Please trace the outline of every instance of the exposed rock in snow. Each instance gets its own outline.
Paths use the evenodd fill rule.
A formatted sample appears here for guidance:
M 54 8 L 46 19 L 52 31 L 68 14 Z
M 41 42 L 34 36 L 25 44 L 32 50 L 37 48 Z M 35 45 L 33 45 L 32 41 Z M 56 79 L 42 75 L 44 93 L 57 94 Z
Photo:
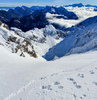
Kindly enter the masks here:
M 17 33 L 21 36 L 27 39 L 28 40 L 30 40 L 33 45 L 36 52 L 38 54 L 42 56 L 48 51 L 48 49 L 60 42 L 63 38 L 67 36 L 69 34 L 64 34 L 66 33 L 60 30 L 57 30 L 54 26 L 50 25 L 46 25 L 46 27 L 44 28 L 40 28 L 42 29 L 35 28 L 32 30 L 25 32 L 21 31 L 21 30 L 16 28 L 12 28 L 10 29 Z
M 7 49 L 13 53 L 16 53 L 21 56 L 25 57 L 26 53 L 30 55 L 31 57 L 35 57 L 36 59 L 37 56 L 34 50 L 33 46 L 30 41 L 31 40 L 28 40 L 25 38 L 21 36 L 17 33 L 15 32 L 9 31 L 7 25 L 3 24 L 0 26 L 0 44 L 2 45 Z

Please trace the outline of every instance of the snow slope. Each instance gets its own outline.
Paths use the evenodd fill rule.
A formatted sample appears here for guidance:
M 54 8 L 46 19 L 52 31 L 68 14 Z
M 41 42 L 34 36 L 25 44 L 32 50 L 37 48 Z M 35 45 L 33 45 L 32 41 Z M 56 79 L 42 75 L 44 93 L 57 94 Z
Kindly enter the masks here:
M 76 28 L 72 31 L 71 31 L 70 35 L 65 38 L 64 39 L 64 40 L 59 43 L 55 46 L 49 49 L 49 50 L 44 56 L 45 59 L 50 60 L 54 59 L 56 57 L 60 57 L 71 54 L 80 53 L 86 52 L 90 50 L 96 50 L 97 48 L 97 16 L 95 16 L 95 17 L 87 19 L 86 21 L 82 22 L 82 23 L 78 28 L 77 26 L 73 28 Z
M 15 28 L 11 28 L 11 30 L 9 30 L 3 27 L 4 26 L 3 22 L 2 25 L 0 27 L 0 45 L 2 45 L 8 50 L 13 53 L 15 53 L 19 55 L 20 56 L 21 56 L 25 57 L 30 55 L 30 57 L 35 57 L 33 56 L 37 57 L 39 54 L 39 56 L 43 56 L 48 50 L 50 48 L 58 43 L 62 40 L 65 35 L 65 33 L 60 30 L 54 29 L 56 28 L 51 25 L 49 25 L 44 28 L 40 29 L 36 28 L 32 30 L 30 30 L 26 32 L 24 32 L 19 29 Z
M 44 28 L 40 29 L 36 28 L 32 30 L 26 32 L 22 32 L 22 31 L 16 28 L 12 28 L 12 30 L 9 30 L 5 29 L 2 25 L 0 28 L 0 100 L 97 100 L 97 21 L 95 22 L 89 20 L 90 23 L 86 23 L 84 27 L 79 26 L 78 28 L 76 25 L 75 30 L 74 30 L 70 32 L 65 32 L 55 29 L 52 25 L 48 25 Z M 97 13 L 89 9 L 89 13 L 87 8 L 81 7 L 83 8 L 68 8 L 69 10 L 73 10 L 78 14 L 80 19 L 76 22 L 75 20 L 71 21 L 72 20 L 65 20 L 66 24 L 65 26 L 69 27 L 78 23 L 82 20 L 83 20 L 91 16 L 93 16 Z M 24 52 L 25 47 L 27 47 L 28 51 L 33 51 L 34 49 L 36 53 L 38 57 L 36 60 L 34 57 L 29 57 L 29 52 Z M 48 50 L 51 46 L 55 46 L 44 56 L 48 60 L 56 59 L 57 60 L 50 61 L 48 62 L 40 56 L 44 55 Z M 51 18 L 49 17 L 56 18 L 53 16 L 59 16 L 57 15 L 48 13 L 48 17 Z M 65 36 L 67 33 L 71 34 L 63 40 L 64 41 L 61 41 Z M 62 25 L 63 20 L 57 23 Z M 19 46 L 19 49 L 17 53 L 16 47 Z M 65 57 L 58 59 L 57 58 L 63 56 Z M 17 55 L 25 56 L 26 57 L 21 57 Z M 35 48 L 31 48 L 32 45 Z M 81 54 L 74 54 L 76 53 L 80 53 Z M 70 56 L 64 56 L 65 55 L 69 55 Z M 82 10 L 85 9 L 85 11 Z M 94 18 L 97 19 L 97 17 Z M 85 15 L 86 12 L 86 17 Z
M 54 26 L 50 25 L 46 25 L 46 27 L 44 28 L 40 28 L 42 29 L 35 28 L 32 30 L 30 30 L 26 32 L 24 32 L 19 29 L 15 28 L 11 28 L 13 31 L 17 33 L 21 36 L 29 40 L 30 40 L 31 44 L 33 44 L 35 50 L 37 54 L 40 54 L 38 55 L 43 56 L 49 49 L 50 48 L 57 44 L 58 43 L 62 40 L 63 40 L 64 36 L 66 36 L 64 31 L 63 33 L 61 30 L 57 30 Z
M 0 91 L 0 100 L 97 100 L 97 51 L 87 52 L 89 53 L 78 54 L 67 56 L 57 60 L 49 62 L 46 62 L 44 59 L 40 58 L 36 59 L 27 57 L 25 58 L 17 56 L 19 55 L 13 54 L 8 51 L 2 46 L 0 45 Z
M 0 27 L 0 45 L 4 46 L 6 49 L 13 53 L 17 53 L 20 57 L 21 56 L 25 57 L 26 55 L 30 55 L 29 56 L 37 58 L 37 56 L 33 47 L 33 46 L 30 41 L 25 38 L 21 36 L 17 33 L 9 30 L 4 27 L 5 26 L 7 25 L 5 23 L 3 26 L 3 23 Z

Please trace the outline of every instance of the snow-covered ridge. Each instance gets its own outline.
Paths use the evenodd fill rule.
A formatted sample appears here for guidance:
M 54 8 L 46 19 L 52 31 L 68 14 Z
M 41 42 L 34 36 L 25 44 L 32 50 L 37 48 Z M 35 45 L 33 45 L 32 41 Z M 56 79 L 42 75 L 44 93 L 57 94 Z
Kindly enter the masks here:
M 27 54 L 31 56 L 31 57 L 35 57 L 36 59 L 37 56 L 34 50 L 33 46 L 30 41 L 30 40 L 25 39 L 27 38 L 22 37 L 17 33 L 9 30 L 4 27 L 5 24 L 6 27 L 5 23 L 4 26 L 3 23 L 0 27 L 0 45 L 4 46 L 6 49 L 13 53 L 16 53 L 21 56 L 25 57 L 26 55 Z
M 96 17 L 90 18 L 83 22 L 84 24 L 80 25 L 80 27 L 76 27 L 75 30 L 71 31 L 71 34 L 65 38 L 65 39 L 55 46 L 53 48 L 49 49 L 49 50 L 44 57 L 45 59 L 50 60 L 54 59 L 56 57 L 63 57 L 61 56 L 77 53 L 82 53 L 90 50 L 94 50 L 97 49 L 97 23 L 96 19 L 97 21 L 97 15 Z M 83 25 L 85 24 L 85 26 Z
M 38 55 L 43 56 L 49 49 L 50 48 L 60 42 L 64 37 L 68 35 L 69 34 L 64 34 L 66 33 L 60 30 L 57 30 L 54 26 L 50 25 L 46 25 L 46 27 L 44 28 L 40 28 L 42 29 L 35 28 L 32 30 L 25 32 L 24 32 L 19 29 L 15 28 L 12 28 L 10 29 L 17 33 L 21 36 L 31 41 L 31 45 L 32 43 L 37 54 L 40 54 Z
M 13 53 L 15 53 L 19 55 L 19 56 L 23 56 L 24 57 L 30 55 L 32 58 L 32 56 L 36 58 L 38 54 L 38 56 L 43 56 L 48 50 L 50 48 L 60 42 L 66 35 L 63 31 L 59 30 L 58 30 L 53 26 L 52 25 L 48 25 L 44 28 L 40 29 L 36 28 L 32 30 L 25 32 L 22 31 L 22 30 L 15 28 L 11 28 L 11 30 L 5 29 L 8 28 L 6 24 L 2 24 L 0 28 L 0 45 L 4 46 L 6 49 Z

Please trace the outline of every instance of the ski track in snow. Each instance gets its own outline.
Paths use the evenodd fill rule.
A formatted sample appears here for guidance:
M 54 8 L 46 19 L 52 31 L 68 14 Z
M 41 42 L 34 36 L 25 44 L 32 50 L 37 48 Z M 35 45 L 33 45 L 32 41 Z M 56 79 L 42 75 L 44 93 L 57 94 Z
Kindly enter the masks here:
M 92 64 L 83 66 L 73 70 L 66 70 L 59 73 L 54 73 L 49 76 L 45 76 L 31 81 L 27 84 L 21 87 L 19 90 L 12 93 L 7 97 L 3 100 L 97 100 L 97 96 L 96 92 L 97 88 L 97 78 L 96 81 L 94 77 L 97 77 L 97 67 L 95 67 L 96 63 L 95 64 L 96 60 L 95 62 L 94 60 Z M 93 64 L 95 65 L 92 65 Z

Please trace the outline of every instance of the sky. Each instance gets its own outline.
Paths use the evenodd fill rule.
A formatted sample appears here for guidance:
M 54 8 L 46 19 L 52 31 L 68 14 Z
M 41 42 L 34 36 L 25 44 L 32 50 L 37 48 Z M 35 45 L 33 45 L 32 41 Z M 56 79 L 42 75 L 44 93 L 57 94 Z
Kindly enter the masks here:
M 0 6 L 23 6 L 21 5 L 30 6 L 37 5 L 41 6 L 48 5 L 61 5 L 61 6 L 69 4 L 78 3 L 88 4 L 97 5 L 97 0 L 0 0 Z

